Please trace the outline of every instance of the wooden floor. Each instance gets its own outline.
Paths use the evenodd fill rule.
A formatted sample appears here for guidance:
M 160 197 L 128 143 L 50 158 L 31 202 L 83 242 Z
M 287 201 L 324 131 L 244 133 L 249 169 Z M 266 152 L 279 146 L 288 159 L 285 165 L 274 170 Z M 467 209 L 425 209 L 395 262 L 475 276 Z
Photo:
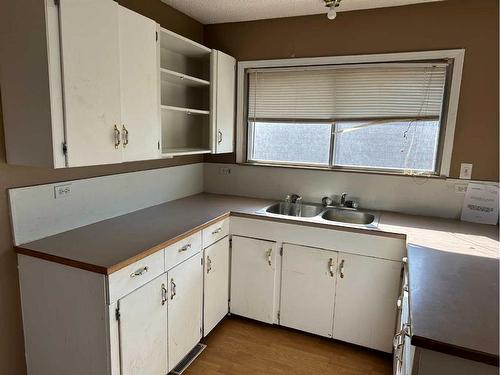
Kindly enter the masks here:
M 314 336 L 280 327 L 268 325 L 233 316 L 224 320 L 202 341 L 208 345 L 206 349 L 186 371 L 185 375 L 207 375 L 222 374 L 229 375 L 252 374 L 300 374 L 379 375 L 392 374 L 392 363 L 391 356 L 333 340 Z

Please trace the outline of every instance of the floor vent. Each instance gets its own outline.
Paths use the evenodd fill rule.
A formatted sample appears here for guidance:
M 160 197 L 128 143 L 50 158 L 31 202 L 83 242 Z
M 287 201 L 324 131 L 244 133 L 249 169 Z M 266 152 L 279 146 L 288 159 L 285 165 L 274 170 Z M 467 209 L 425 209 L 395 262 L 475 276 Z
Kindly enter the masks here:
M 176 375 L 181 375 L 189 366 L 203 351 L 206 347 L 206 345 L 201 343 L 198 343 L 178 364 L 169 374 Z

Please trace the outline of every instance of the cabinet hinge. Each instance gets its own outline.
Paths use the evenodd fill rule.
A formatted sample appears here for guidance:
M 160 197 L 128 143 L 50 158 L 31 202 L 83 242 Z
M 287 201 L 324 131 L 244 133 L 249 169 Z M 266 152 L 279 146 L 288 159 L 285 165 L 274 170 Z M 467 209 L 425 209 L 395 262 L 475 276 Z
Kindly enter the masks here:
M 229 239 L 229 248 L 232 249 L 232 246 L 233 240 L 231 236 Z
M 205 258 L 201 257 L 201 264 L 203 267 L 204 263 L 204 259 Z
M 228 311 L 230 314 L 230 309 L 231 303 L 230 305 L 230 300 L 228 300 Z
M 156 41 L 158 41 L 158 32 L 156 32 Z
M 283 256 L 283 247 L 280 247 L 279 252 L 280 256 Z
M 120 310 L 121 309 L 117 308 L 115 310 L 115 319 L 118 321 L 120 321 L 121 313 L 120 315 Z
M 67 155 L 68 149 L 67 144 L 68 143 L 64 142 L 62 144 L 62 150 L 64 155 Z
M 59 6 L 60 4 L 60 0 L 54 0 L 54 2 L 55 6 Z
M 160 150 L 160 141 L 158 141 L 157 146 L 158 150 Z
M 280 323 L 280 311 L 278 311 L 277 314 L 277 319 L 279 325 Z

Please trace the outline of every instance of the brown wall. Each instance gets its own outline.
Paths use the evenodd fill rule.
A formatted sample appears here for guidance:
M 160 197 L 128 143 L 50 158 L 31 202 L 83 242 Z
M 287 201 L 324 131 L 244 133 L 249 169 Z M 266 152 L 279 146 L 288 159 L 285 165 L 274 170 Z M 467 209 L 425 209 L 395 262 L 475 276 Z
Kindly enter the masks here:
M 45 183 L 141 170 L 159 168 L 183 164 L 195 163 L 204 160 L 201 156 L 186 157 L 155 161 L 128 163 L 124 164 L 59 170 L 13 166 L 5 163 L 5 155 L 2 113 L 0 105 L 0 374 L 22 375 L 26 372 L 25 365 L 17 270 L 17 262 L 12 247 L 12 240 L 7 199 L 7 188 Z M 119 0 L 121 4 L 158 21 L 164 27 L 201 42 L 203 38 L 203 28 L 201 24 L 164 4 L 159 0 Z
M 450 0 L 441 2 L 340 13 L 335 21 L 330 21 L 323 15 L 212 25 L 205 26 L 205 42 L 208 46 L 227 52 L 239 60 L 245 60 L 395 52 L 460 48 L 465 48 L 466 52 L 451 170 L 451 177 L 458 177 L 461 162 L 473 163 L 473 179 L 498 181 L 499 111 L 499 97 L 498 93 L 499 69 L 498 63 L 499 47 L 498 27 L 499 23 L 499 6 L 497 0 Z M 206 156 L 205 161 L 234 161 L 234 156 Z

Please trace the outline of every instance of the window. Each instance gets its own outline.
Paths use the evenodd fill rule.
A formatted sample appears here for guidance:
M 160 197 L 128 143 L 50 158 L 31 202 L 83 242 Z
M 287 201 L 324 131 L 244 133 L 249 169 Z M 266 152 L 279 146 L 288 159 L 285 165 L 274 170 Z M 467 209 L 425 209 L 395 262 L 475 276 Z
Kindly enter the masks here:
M 265 68 L 250 68 L 245 70 L 246 86 L 245 116 L 246 132 L 246 161 L 252 163 L 309 166 L 337 169 L 346 168 L 420 174 L 439 174 L 444 136 L 444 115 L 447 101 L 446 95 L 451 64 L 445 59 L 431 61 L 409 62 L 394 62 Z

